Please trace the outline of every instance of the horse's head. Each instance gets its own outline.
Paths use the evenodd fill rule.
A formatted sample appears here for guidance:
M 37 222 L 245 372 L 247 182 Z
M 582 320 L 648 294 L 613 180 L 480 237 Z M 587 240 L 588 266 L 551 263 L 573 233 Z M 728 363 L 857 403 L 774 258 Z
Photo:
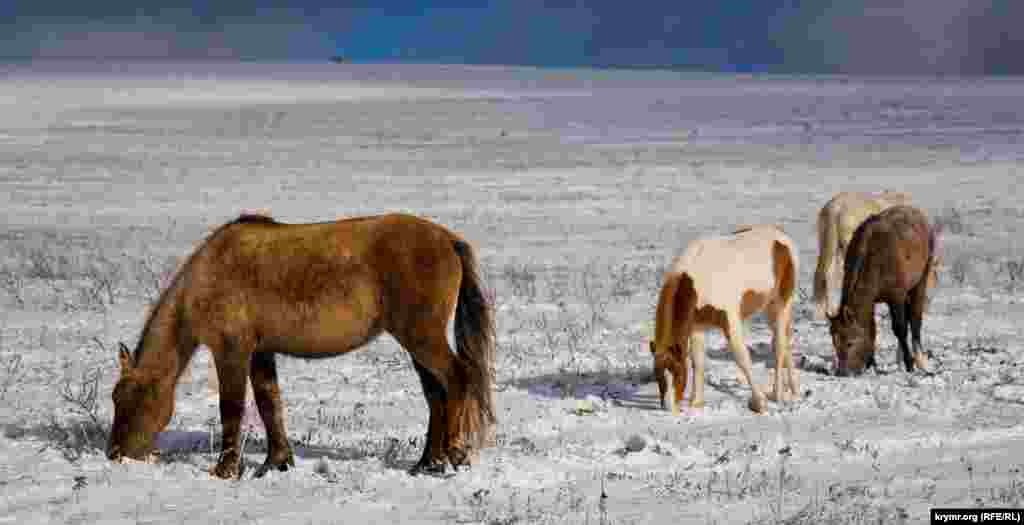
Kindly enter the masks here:
M 173 409 L 173 394 L 169 395 L 161 391 L 158 378 L 151 373 L 139 369 L 135 356 L 121 343 L 119 355 L 121 370 L 120 377 L 112 392 L 112 398 L 114 406 L 114 417 L 107 457 L 116 461 L 125 457 L 143 461 L 155 448 L 155 435 L 166 426 L 170 419 Z
M 678 381 L 680 377 L 686 380 L 686 373 L 684 348 L 678 344 L 671 344 L 660 349 L 653 339 L 649 344 L 654 363 L 654 374 L 658 386 L 661 409 L 667 409 L 666 396 L 670 392 L 666 372 L 671 373 L 673 377 L 673 382 Z M 682 400 L 676 399 L 677 404 Z
M 830 330 L 836 357 L 836 375 L 845 377 L 851 373 L 858 375 L 864 371 L 865 367 L 874 364 L 875 344 L 875 328 L 872 317 L 868 323 L 858 319 L 850 312 L 848 307 L 843 306 L 835 316 L 829 316 Z

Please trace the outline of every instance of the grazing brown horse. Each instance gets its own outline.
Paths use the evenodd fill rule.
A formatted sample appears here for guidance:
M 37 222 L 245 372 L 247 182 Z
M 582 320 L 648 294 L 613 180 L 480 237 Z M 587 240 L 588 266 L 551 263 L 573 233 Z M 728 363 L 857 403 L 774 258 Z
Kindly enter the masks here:
M 389 332 L 410 353 L 424 390 L 430 413 L 424 452 L 411 473 L 444 471 L 448 462 L 454 467 L 465 465 L 494 425 L 493 389 L 494 333 L 492 306 L 483 294 L 474 251 L 459 235 L 426 220 L 402 213 L 311 224 L 284 224 L 262 215 L 243 215 L 215 230 L 181 268 L 149 316 L 134 353 L 120 345 L 121 376 L 113 392 L 114 418 L 108 457 L 143 459 L 153 450 L 155 434 L 165 428 L 173 413 L 176 383 L 200 343 L 210 348 L 219 379 L 221 420 L 223 425 L 222 454 L 211 474 L 225 479 L 240 473 L 239 435 L 246 394 L 246 379 L 250 378 L 258 411 L 266 429 L 269 454 L 256 476 L 295 465 L 285 428 L 285 413 L 275 365 L 276 353 L 312 359 L 337 356 L 359 348 L 383 332 Z M 455 353 L 449 347 L 446 326 L 454 318 Z
M 814 278 L 813 295 L 816 318 L 824 319 L 835 313 L 830 291 L 840 289 L 843 277 L 843 262 L 847 248 L 855 230 L 868 217 L 896 205 L 908 205 L 912 202 L 910 194 L 888 191 L 877 193 L 843 192 L 833 196 L 819 212 L 817 219 L 817 227 L 819 251 Z
M 772 338 L 776 364 L 776 373 L 768 395 L 773 400 L 788 399 L 786 385 L 793 397 L 799 397 L 799 382 L 797 372 L 793 367 L 790 343 L 793 295 L 798 268 L 797 251 L 794 244 L 780 228 L 772 225 L 757 225 L 741 229 L 728 236 L 697 239 L 689 244 L 685 253 L 674 260 L 661 290 L 655 322 L 655 336 L 650 345 L 662 408 L 669 388 L 666 372 L 671 375 L 674 391 L 670 397 L 673 414 L 678 414 L 686 386 L 688 365 L 692 360 L 694 385 L 690 398 L 691 409 L 700 410 L 704 404 L 704 330 L 711 328 L 719 329 L 725 334 L 743 379 L 753 389 L 749 407 L 759 414 L 766 410 L 765 395 L 753 381 L 751 357 L 743 341 L 741 321 L 760 311 L 766 312 L 771 322 Z M 780 372 L 786 367 L 788 375 Z
M 876 330 L 874 303 L 887 303 L 893 331 L 897 338 L 906 370 L 911 372 L 915 364 L 921 369 L 927 368 L 927 359 L 921 344 L 921 325 L 927 301 L 928 276 L 934 261 L 937 231 L 932 229 L 924 212 L 913 207 L 900 205 L 892 207 L 868 218 L 855 231 L 846 254 L 841 302 L 837 314 L 829 317 L 830 329 L 836 354 L 836 373 L 843 376 L 875 366 Z M 908 324 L 913 338 L 914 356 L 907 343 Z

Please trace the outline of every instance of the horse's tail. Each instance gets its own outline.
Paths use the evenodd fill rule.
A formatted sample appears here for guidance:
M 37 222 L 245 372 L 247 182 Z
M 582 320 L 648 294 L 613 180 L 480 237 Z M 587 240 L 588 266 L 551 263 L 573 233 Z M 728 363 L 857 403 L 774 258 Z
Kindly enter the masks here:
M 832 280 L 834 261 L 839 240 L 838 221 L 830 220 L 829 206 L 825 206 L 819 213 L 817 223 L 819 247 L 819 254 L 815 271 L 813 297 L 815 304 L 815 315 L 817 319 L 822 320 L 831 313 L 831 300 L 828 288 L 829 284 Z
M 939 223 L 929 227 L 929 256 L 926 268 L 927 288 L 930 289 L 935 288 L 938 284 L 938 273 L 943 263 L 942 235 L 943 225 Z
M 493 429 L 496 422 L 496 411 L 494 405 L 494 390 L 495 332 L 492 304 L 484 294 L 477 262 L 470 245 L 463 241 L 455 239 L 452 246 L 460 259 L 462 267 L 462 277 L 455 314 L 454 335 L 459 357 L 465 376 L 464 390 L 467 396 L 460 422 L 461 428 L 471 435 L 475 435 L 478 446 L 493 445 Z

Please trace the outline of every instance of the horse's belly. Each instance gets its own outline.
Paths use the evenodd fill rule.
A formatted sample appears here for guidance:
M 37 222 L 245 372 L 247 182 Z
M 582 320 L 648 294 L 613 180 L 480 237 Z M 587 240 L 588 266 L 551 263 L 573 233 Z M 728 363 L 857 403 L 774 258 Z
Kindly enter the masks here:
M 259 350 L 308 357 L 340 355 L 357 349 L 364 345 L 376 335 L 367 331 L 349 330 L 313 330 L 290 334 L 276 334 L 262 337 L 260 341 Z
M 292 310 L 264 316 L 263 321 L 253 328 L 260 336 L 268 351 L 299 354 L 316 353 L 338 354 L 357 348 L 379 334 L 377 310 L 357 303 L 343 303 L 339 304 L 316 306 L 310 305 L 296 306 Z
M 755 296 L 760 297 L 769 295 L 775 286 L 774 277 L 771 273 L 758 271 L 751 273 L 749 268 L 731 270 L 727 268 L 720 272 L 715 272 L 705 277 L 700 288 L 700 303 L 721 308 L 732 306 L 740 307 L 745 303 L 761 301 L 752 299 L 748 300 L 748 296 Z

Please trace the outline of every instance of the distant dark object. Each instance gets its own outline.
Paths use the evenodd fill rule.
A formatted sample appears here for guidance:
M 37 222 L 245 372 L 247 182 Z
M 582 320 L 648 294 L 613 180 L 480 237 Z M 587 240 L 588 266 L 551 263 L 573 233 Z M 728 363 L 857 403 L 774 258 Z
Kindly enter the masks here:
M 349 61 L 346 56 L 340 55 L 336 55 L 329 58 L 332 63 L 340 64 L 345 63 Z

